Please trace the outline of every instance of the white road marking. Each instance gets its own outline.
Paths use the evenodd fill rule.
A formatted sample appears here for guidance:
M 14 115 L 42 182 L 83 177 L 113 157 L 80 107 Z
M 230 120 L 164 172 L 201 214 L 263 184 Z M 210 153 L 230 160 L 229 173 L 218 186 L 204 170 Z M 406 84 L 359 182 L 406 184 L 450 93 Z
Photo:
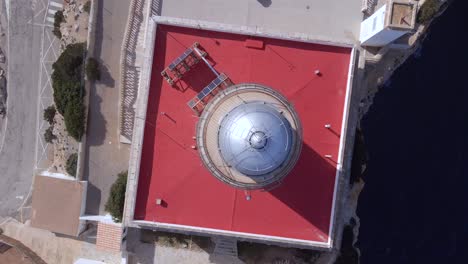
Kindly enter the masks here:
M 57 2 L 51 1 L 49 1 L 47 9 L 47 14 L 46 21 L 53 24 L 54 22 L 54 16 L 56 12 L 63 9 L 63 4 Z
M 54 15 L 55 15 L 55 13 L 59 10 L 49 9 L 48 8 L 48 13 Z
M 63 4 L 52 1 L 50 1 L 49 5 L 52 6 L 60 8 L 59 9 L 63 8 Z

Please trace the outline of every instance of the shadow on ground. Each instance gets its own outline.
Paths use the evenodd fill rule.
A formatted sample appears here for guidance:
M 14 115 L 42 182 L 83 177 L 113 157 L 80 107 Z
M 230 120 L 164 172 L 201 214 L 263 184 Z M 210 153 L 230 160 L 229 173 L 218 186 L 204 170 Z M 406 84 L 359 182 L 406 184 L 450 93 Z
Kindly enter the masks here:
M 271 6 L 272 2 L 272 0 L 257 0 L 262 6 L 266 8 L 270 6 Z
M 102 60 L 100 60 L 99 65 L 100 74 L 100 78 L 99 83 L 103 84 L 108 87 L 110 88 L 114 88 L 115 86 L 115 81 L 111 75 L 107 67 Z
M 86 214 L 91 215 L 99 215 L 99 210 L 101 202 L 101 190 L 91 183 L 88 182 L 87 194 L 86 203 L 86 211 L 85 209 Z
M 330 213 L 332 201 L 333 191 L 335 180 L 336 168 L 330 161 L 320 155 L 309 146 L 303 143 L 301 155 L 297 163 L 293 169 L 284 180 L 280 186 L 270 191 L 270 193 L 287 205 L 303 218 L 313 225 L 322 232 L 322 235 L 325 243 L 328 236 L 329 230 Z

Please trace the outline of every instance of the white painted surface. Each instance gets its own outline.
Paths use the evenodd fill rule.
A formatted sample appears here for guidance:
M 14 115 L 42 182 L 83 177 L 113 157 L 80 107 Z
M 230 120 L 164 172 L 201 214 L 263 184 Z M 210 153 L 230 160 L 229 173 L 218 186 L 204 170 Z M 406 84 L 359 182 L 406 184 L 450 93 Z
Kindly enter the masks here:
M 390 43 L 407 33 L 407 31 L 395 30 L 393 30 L 389 28 L 385 28 L 385 29 L 381 31 L 376 34 L 371 38 L 362 44 L 364 46 L 371 46 L 380 47 L 385 46 Z
M 362 46 L 371 46 L 380 47 L 385 46 L 390 43 L 397 39 L 408 32 L 404 30 L 395 30 L 390 28 L 385 25 L 385 18 L 387 15 L 387 5 L 384 5 L 379 9 L 371 16 L 361 23 L 361 27 L 360 40 Z
M 115 223 L 112 219 L 111 215 L 109 214 L 105 214 L 107 215 L 84 215 L 80 217 L 80 220 L 94 221 L 108 223 Z
M 59 2 L 54 2 L 60 0 L 54 0 L 56 1 L 50 0 L 48 5 L 47 8 L 47 14 L 46 21 L 53 25 L 54 21 L 54 16 L 56 12 L 63 9 L 63 4 L 62 4 Z
M 350 60 L 349 65 L 345 99 L 344 106 L 342 121 L 341 132 L 337 163 L 337 167 L 336 171 L 334 187 L 332 206 L 330 219 L 329 230 L 328 237 L 329 235 L 328 243 L 332 248 L 335 237 L 334 230 L 335 228 L 336 214 L 336 203 L 338 196 L 340 177 L 343 177 L 344 172 L 343 167 L 345 151 L 346 142 L 347 138 L 348 125 L 350 108 L 351 95 L 353 87 L 353 83 L 355 67 L 356 66 L 355 61 L 356 61 L 355 57 L 357 52 L 356 48 L 354 47 L 351 52 Z
M 105 264 L 104 262 L 93 260 L 81 258 L 80 258 L 73 263 L 75 264 Z
M 376 34 L 384 29 L 385 24 L 386 6 L 387 5 L 383 5 L 382 7 L 378 9 L 375 13 L 361 23 L 360 39 L 361 43 L 363 43 L 367 41 L 371 38 Z
M 48 171 L 44 171 L 40 173 L 40 176 L 43 176 L 56 178 L 60 179 L 69 180 L 75 181 L 76 179 L 74 177 L 60 173 L 53 173 Z
M 60 3 L 52 1 L 50 1 L 50 6 L 54 6 L 59 8 L 60 9 L 64 8 L 62 7 L 64 6 Z

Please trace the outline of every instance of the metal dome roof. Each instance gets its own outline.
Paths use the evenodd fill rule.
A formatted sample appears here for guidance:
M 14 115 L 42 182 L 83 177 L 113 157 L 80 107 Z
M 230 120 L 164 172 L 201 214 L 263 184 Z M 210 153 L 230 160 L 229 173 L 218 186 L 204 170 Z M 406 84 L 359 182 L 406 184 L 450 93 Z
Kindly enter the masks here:
M 225 162 L 230 166 L 247 176 L 260 176 L 271 172 L 279 167 L 290 158 L 293 135 L 293 131 L 289 122 L 273 105 L 264 102 L 254 101 L 242 104 L 231 110 L 221 121 L 218 137 L 219 150 Z

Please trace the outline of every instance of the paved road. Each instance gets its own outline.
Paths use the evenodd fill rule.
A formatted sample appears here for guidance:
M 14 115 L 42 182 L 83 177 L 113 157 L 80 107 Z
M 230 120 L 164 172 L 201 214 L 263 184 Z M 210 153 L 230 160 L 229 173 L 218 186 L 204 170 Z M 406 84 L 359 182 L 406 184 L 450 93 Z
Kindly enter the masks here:
M 130 1 L 126 0 L 119 0 L 107 1 L 99 0 L 96 30 L 96 45 L 95 56 L 101 63 L 101 81 L 91 88 L 90 95 L 90 108 L 87 133 L 88 137 L 86 150 L 87 154 L 84 171 L 84 178 L 89 180 L 87 203 L 86 210 L 87 214 L 103 214 L 110 187 L 115 180 L 118 172 L 128 169 L 129 145 L 119 144 L 118 123 L 118 106 L 120 91 L 119 83 L 120 79 L 120 57 L 121 45 L 126 25 Z
M 7 56 L 9 63 L 7 76 L 8 82 L 8 106 L 4 137 L 0 136 L 0 189 L 0 217 L 14 216 L 28 194 L 31 186 L 35 159 L 36 130 L 37 120 L 39 65 L 42 30 L 42 26 L 33 26 L 31 22 L 35 21 L 33 8 L 38 7 L 37 3 L 43 1 L 19 0 L 10 1 L 9 42 L 9 52 Z

